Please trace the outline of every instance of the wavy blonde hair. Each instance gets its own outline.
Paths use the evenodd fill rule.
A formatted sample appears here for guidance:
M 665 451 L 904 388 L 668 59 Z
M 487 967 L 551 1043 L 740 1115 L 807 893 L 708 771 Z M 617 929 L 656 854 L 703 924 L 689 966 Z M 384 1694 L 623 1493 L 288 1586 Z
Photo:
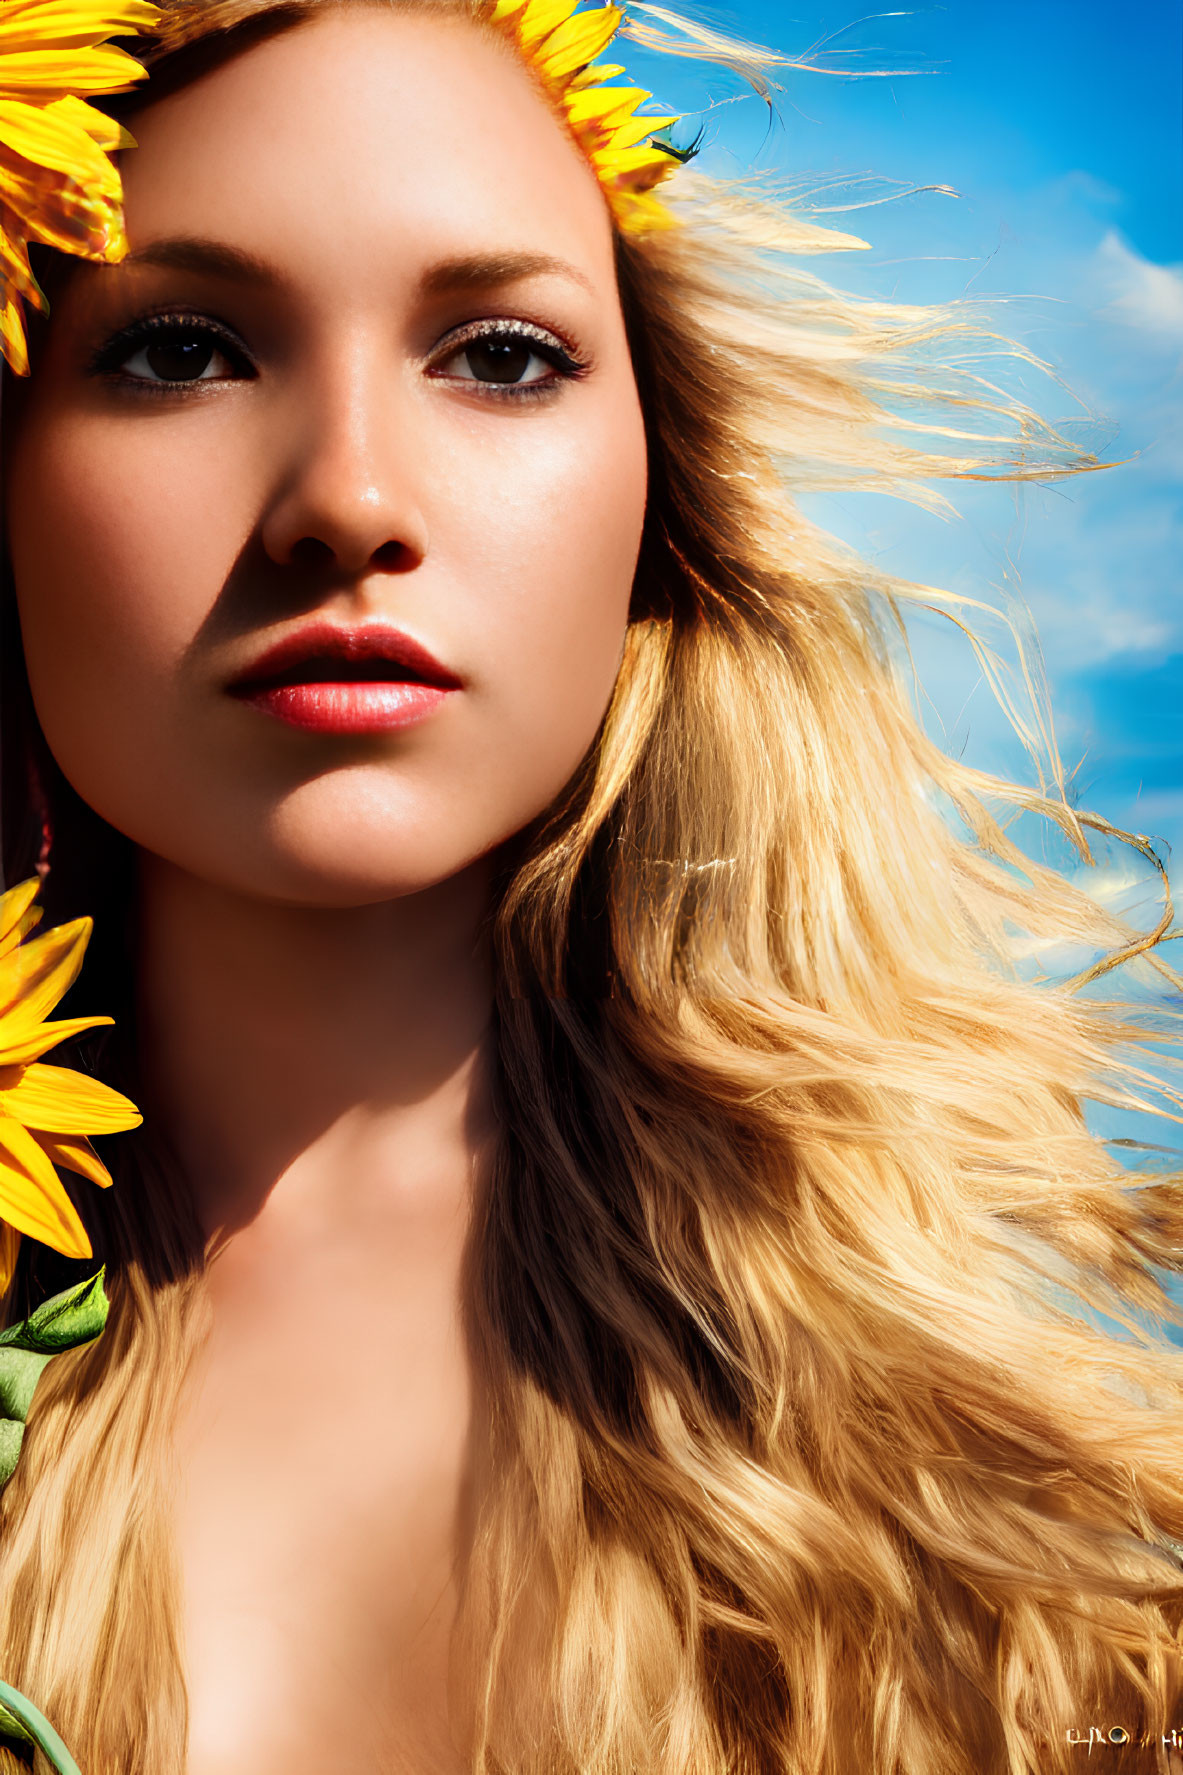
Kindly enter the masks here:
M 1085 820 L 1058 793 L 1001 784 L 945 756 L 921 731 L 896 665 L 895 623 L 904 600 L 941 601 L 870 568 L 806 521 L 788 488 L 849 485 L 923 498 L 933 477 L 1042 476 L 1087 465 L 1024 408 L 958 367 L 978 337 L 964 314 L 858 300 L 826 287 L 800 261 L 857 243 L 756 192 L 686 172 L 670 188 L 680 227 L 618 242 L 620 289 L 650 436 L 652 497 L 622 666 L 600 737 L 576 782 L 515 857 L 495 910 L 501 1150 L 470 1237 L 465 1303 L 486 1404 L 487 1454 L 465 1576 L 457 1655 L 474 1775 L 1055 1775 L 1080 1765 L 1066 1732 L 1100 1718 L 1157 1739 L 1180 1714 L 1183 1648 L 1183 1360 L 1138 1315 L 1169 1313 L 1159 1273 L 1183 1268 L 1183 1197 L 1175 1180 L 1132 1176 L 1086 1128 L 1082 1105 L 1146 1095 L 1155 1025 L 1097 994 L 1028 977 L 1030 942 L 1086 945 L 1105 967 L 1141 951 L 1153 966 L 1170 917 L 1141 937 L 1012 844 L 1000 809 L 1041 811 L 1087 851 Z M 0 1669 L 50 1714 L 91 1775 L 183 1775 L 187 1721 L 168 1501 L 170 1414 L 200 1323 L 202 1253 L 177 1184 L 128 1136 L 117 1190 L 84 1204 L 112 1270 L 113 1321 L 97 1345 L 54 1362 L 36 1398 L 22 1461 L 0 1504 Z M 164 15 L 158 72 L 174 82 L 256 30 L 296 24 L 325 2 L 186 1 Z M 634 35 L 752 70 L 749 52 L 651 7 Z M 1161 1753 L 1113 1752 L 1104 1767 L 1167 1767 Z M 448 13 L 474 14 L 473 0 L 412 0 Z M 1089 1306 L 1122 1320 L 1121 1340 L 1090 1319 Z

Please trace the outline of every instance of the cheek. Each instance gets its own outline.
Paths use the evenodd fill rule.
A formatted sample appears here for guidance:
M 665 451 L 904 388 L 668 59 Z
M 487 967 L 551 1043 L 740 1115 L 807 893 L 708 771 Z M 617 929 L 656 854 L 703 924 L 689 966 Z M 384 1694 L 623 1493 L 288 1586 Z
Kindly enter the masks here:
M 577 414 L 569 427 L 555 426 L 525 460 L 502 460 L 492 474 L 488 454 L 463 452 L 448 467 L 451 516 L 437 527 L 449 580 L 463 585 L 471 633 L 481 638 L 474 652 L 479 692 L 492 716 L 504 758 L 512 754 L 514 782 L 524 802 L 522 823 L 533 818 L 564 785 L 591 744 L 610 698 L 623 646 L 646 503 L 646 454 L 643 423 L 631 388 L 602 412 Z
M 171 449 L 165 426 L 146 440 L 76 420 L 60 424 L 34 423 L 22 434 L 8 477 L 8 537 L 30 683 L 41 724 L 58 761 L 87 798 L 113 769 L 129 784 L 142 778 L 145 742 L 164 742 L 188 648 L 215 601 L 234 555 L 235 514 L 226 506 L 236 478 L 199 448 Z M 140 771 L 125 768 L 137 759 Z

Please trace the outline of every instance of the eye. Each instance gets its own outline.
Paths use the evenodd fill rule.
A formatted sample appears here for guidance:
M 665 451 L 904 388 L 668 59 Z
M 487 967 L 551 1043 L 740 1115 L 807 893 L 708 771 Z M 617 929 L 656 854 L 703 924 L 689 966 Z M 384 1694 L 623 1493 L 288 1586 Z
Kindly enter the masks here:
M 451 373 L 465 379 L 508 384 L 537 381 L 548 373 L 549 366 L 538 351 L 525 339 L 489 336 L 472 342 L 451 360 Z
M 123 329 L 102 347 L 92 363 L 92 373 L 112 376 L 159 389 L 254 376 L 254 370 L 240 342 L 226 329 L 209 319 L 171 315 L 148 316 Z
M 560 381 L 571 379 L 583 373 L 583 367 L 551 332 L 525 322 L 480 322 L 445 343 L 430 372 L 435 376 L 457 381 L 482 384 L 508 392 L 514 388 L 539 393 Z

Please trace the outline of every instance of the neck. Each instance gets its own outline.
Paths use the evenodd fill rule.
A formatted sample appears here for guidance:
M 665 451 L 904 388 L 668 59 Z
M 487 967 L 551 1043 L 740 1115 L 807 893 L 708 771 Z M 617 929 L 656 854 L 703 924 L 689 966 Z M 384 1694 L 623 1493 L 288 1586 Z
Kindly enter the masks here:
M 206 1236 L 234 1233 L 264 1211 L 284 1213 L 315 1237 L 326 1216 L 348 1214 L 351 1192 L 417 1190 L 416 1170 L 432 1170 L 440 1155 L 474 1154 L 488 1132 L 487 1055 L 491 1005 L 490 968 L 480 933 L 490 891 L 490 866 L 478 864 L 430 891 L 375 905 L 344 909 L 295 907 L 249 898 L 146 856 L 141 859 L 140 1039 L 147 1110 L 159 1116 L 189 1179 Z

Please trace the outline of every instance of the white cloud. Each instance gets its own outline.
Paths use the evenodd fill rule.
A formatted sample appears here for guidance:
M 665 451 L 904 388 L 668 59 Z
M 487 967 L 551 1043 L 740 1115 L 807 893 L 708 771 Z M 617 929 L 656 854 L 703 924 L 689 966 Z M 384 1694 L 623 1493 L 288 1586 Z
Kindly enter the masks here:
M 1161 881 L 1156 871 L 1136 854 L 1127 851 L 1116 860 L 1101 864 L 1080 867 L 1072 871 L 1070 878 L 1073 885 L 1099 905 L 1116 914 L 1134 918 L 1134 922 L 1145 923 L 1146 919 L 1135 916 L 1150 910 L 1150 923 L 1155 922 L 1161 911 Z
M 1033 405 L 1059 423 L 1067 410 L 1070 430 L 1112 467 L 1045 487 L 1012 488 L 968 483 L 952 491 L 965 522 L 950 524 L 880 501 L 863 505 L 852 495 L 814 513 L 891 572 L 994 602 L 1015 594 L 1029 607 L 1042 642 L 1061 752 L 1070 768 L 1083 759 L 1081 796 L 1128 828 L 1164 837 L 1183 860 L 1183 742 L 1177 722 L 1161 719 L 1163 662 L 1183 655 L 1183 320 L 1183 265 L 1148 261 L 1099 211 L 1109 196 L 1070 174 L 1052 187 L 1006 198 L 1007 229 L 970 293 L 1037 291 L 1039 300 L 1010 300 L 998 310 L 999 332 L 1016 336 L 1053 365 L 1063 384 L 1032 382 L 1024 391 Z M 947 750 L 980 767 L 1028 779 L 1031 771 L 966 646 L 933 621 L 911 625 L 929 730 Z M 918 252 L 905 287 L 908 300 L 945 298 L 958 267 L 922 258 Z M 1129 753 L 1135 738 L 1144 749 L 1146 788 L 1137 794 L 1142 771 Z M 890 291 L 886 273 L 870 265 L 864 275 Z M 1075 423 L 1066 390 L 1079 398 L 1083 421 Z M 959 213 L 963 229 L 974 219 L 969 209 Z
M 1147 659 L 1183 651 L 1183 605 L 1179 593 L 1179 565 L 1183 558 L 1183 529 L 1174 499 L 1159 489 L 1139 461 L 1113 473 L 1126 483 L 1087 485 L 1071 503 L 1052 494 L 1030 493 L 1027 502 L 1031 515 L 1022 556 L 1023 583 L 1056 676 L 1090 670 L 1107 661 Z
M 1115 319 L 1151 332 L 1164 342 L 1176 341 L 1183 347 L 1183 266 L 1158 265 L 1146 259 L 1130 248 L 1116 231 L 1110 229 L 1096 249 L 1095 264 L 1100 285 L 1111 292 L 1106 312 Z

